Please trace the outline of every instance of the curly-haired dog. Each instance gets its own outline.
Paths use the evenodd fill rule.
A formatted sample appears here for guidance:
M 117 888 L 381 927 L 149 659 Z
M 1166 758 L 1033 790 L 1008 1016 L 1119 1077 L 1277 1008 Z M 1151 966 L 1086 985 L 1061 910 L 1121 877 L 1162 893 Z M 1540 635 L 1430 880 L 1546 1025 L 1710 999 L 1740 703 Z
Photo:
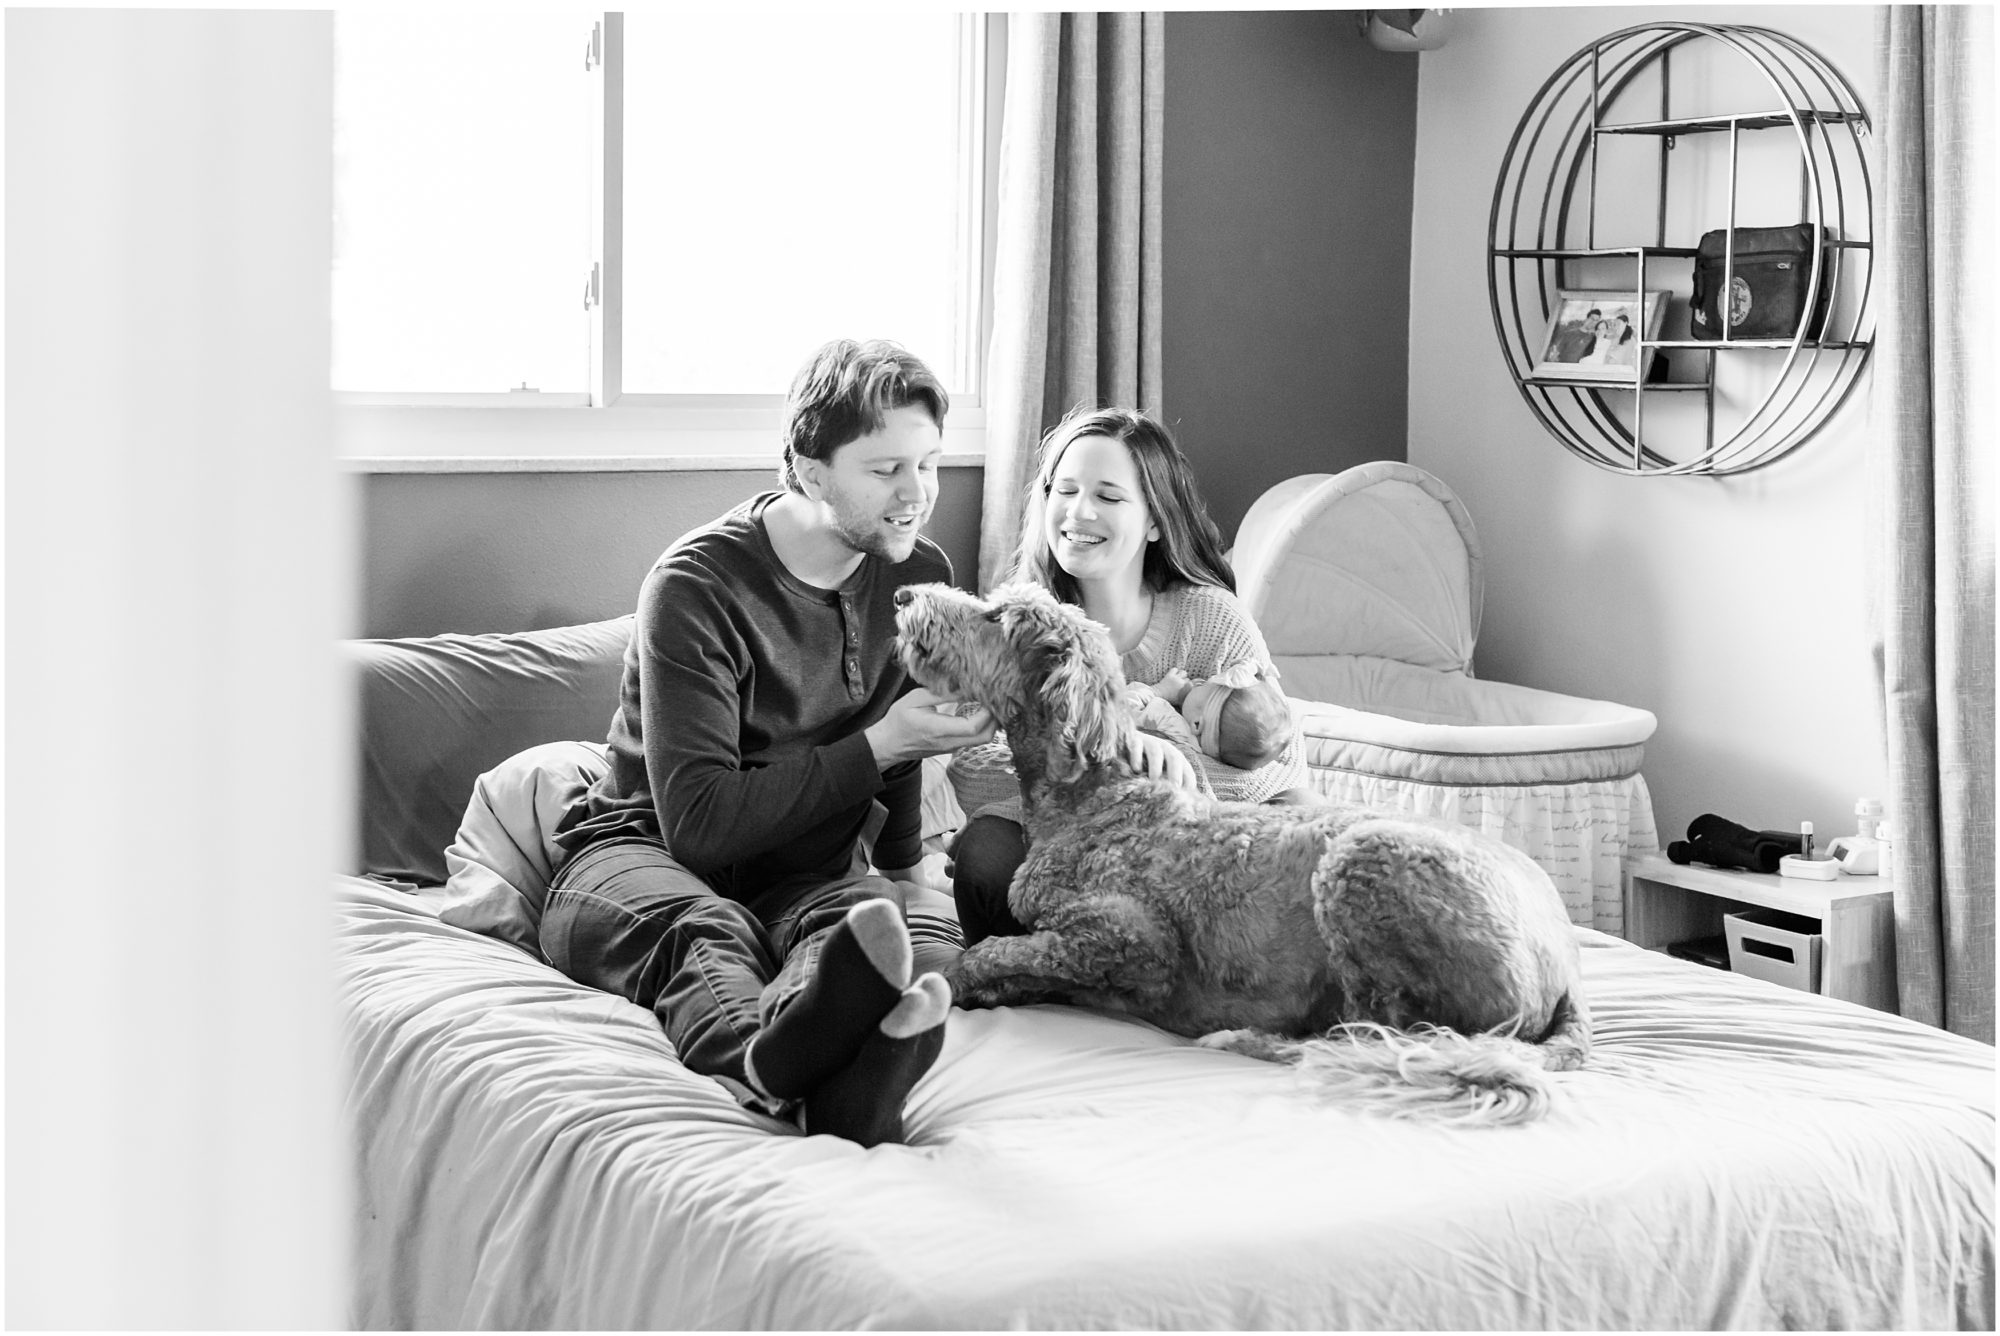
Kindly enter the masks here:
M 1302 1064 L 1325 1086 L 1361 1099 L 1488 1123 L 1534 1118 L 1547 1106 L 1546 1070 L 1580 1066 L 1591 1044 L 1576 944 L 1559 897 L 1543 871 L 1517 851 L 1458 827 L 1345 806 L 1271 806 L 1216 801 L 1134 773 L 1124 758 L 1131 726 L 1118 659 L 1103 628 L 1036 585 L 1003 586 L 987 602 L 942 584 L 911 587 L 899 593 L 900 654 L 912 677 L 932 691 L 985 704 L 1002 721 L 1024 794 L 1029 853 L 1010 886 L 1009 906 L 1028 934 L 985 939 L 969 948 L 947 975 L 958 1004 L 985 1007 L 1061 1000 L 1130 1014 L 1216 1047 Z

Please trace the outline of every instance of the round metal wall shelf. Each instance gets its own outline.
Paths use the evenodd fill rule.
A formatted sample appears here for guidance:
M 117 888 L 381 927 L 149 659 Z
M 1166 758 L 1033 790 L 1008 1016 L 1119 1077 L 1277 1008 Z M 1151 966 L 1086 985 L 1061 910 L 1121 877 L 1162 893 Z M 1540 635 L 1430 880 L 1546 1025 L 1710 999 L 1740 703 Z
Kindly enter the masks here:
M 1514 132 L 1498 176 L 1489 223 L 1489 288 L 1494 324 L 1511 374 L 1532 412 L 1566 449 L 1600 468 L 1640 475 L 1730 474 L 1769 465 L 1795 449 L 1820 429 L 1854 389 L 1872 347 L 1872 188 L 1864 149 L 1868 120 L 1850 85 L 1818 53 L 1780 32 L 1752 26 L 1662 22 L 1617 31 L 1577 51 L 1547 79 Z M 1798 213 L 1776 221 L 1810 223 L 1829 243 L 1813 256 L 1809 294 L 1824 292 L 1828 315 L 1814 338 L 1806 321 L 1788 338 L 1696 340 L 1690 336 L 1688 296 L 1700 232 L 1747 225 L 1737 216 L 1746 136 L 1763 145 L 1773 135 L 1797 146 Z M 1596 288 L 1630 295 L 1665 290 L 1666 314 L 1657 332 L 1640 327 L 1635 369 L 1624 383 L 1586 381 L 1541 359 L 1560 291 Z M 1625 214 L 1649 185 L 1656 193 L 1653 216 L 1642 230 L 1625 215 L 1618 237 L 1599 236 L 1606 196 Z M 1698 101 L 1729 80 L 1755 93 L 1717 109 L 1677 110 L 1673 103 Z M 1656 161 L 1635 173 L 1632 145 L 1656 144 Z M 1614 144 L 1626 167 L 1618 179 L 1598 174 Z M 1754 169 L 1758 194 L 1769 195 L 1773 172 Z

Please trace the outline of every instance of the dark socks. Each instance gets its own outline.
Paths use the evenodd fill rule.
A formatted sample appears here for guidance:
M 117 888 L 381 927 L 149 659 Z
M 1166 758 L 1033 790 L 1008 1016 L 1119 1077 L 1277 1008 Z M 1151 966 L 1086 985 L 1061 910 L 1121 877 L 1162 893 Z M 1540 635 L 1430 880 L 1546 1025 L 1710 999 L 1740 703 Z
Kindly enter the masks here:
M 890 901 L 878 899 L 855 905 L 828 936 L 809 984 L 753 1038 L 745 1057 L 752 1084 L 780 1100 L 800 1099 L 850 1064 L 905 995 L 911 972 L 911 943 L 899 908 Z
M 932 972 L 917 980 L 861 1047 L 853 1061 L 807 1096 L 802 1127 L 809 1134 L 836 1135 L 866 1147 L 903 1141 L 902 1111 L 910 1091 L 935 1061 L 943 1045 L 951 992 L 943 977 Z

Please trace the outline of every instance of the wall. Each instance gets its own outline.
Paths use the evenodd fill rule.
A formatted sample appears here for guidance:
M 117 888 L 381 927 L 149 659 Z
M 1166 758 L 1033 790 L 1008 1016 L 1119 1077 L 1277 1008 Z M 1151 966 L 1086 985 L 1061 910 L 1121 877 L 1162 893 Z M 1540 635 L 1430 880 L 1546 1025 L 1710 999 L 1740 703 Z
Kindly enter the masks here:
M 753 495 L 777 487 L 775 448 L 770 467 L 723 471 L 375 474 L 364 477 L 361 585 L 366 593 L 355 634 L 381 636 L 533 629 L 630 613 L 645 573 L 672 540 Z M 941 468 L 939 500 L 927 533 L 948 553 L 959 581 L 969 588 L 975 579 L 981 470 L 975 467 Z
M 6 323 L 6 1321 L 9 1329 L 327 1330 L 345 1313 L 349 1182 L 331 963 L 330 873 L 348 848 L 352 716 L 330 646 L 352 587 L 350 492 L 334 468 L 328 399 L 332 32 L 328 14 L 14 9 L 5 15 Z
M 1196 468 L 1206 499 L 1227 536 L 1264 489 L 1298 473 L 1339 471 L 1359 462 L 1405 458 L 1409 233 L 1418 57 L 1377 51 L 1361 37 L 1351 11 L 1170 12 L 1166 24 L 1163 379 L 1166 416 Z
M 1850 831 L 1855 798 L 1884 795 L 1886 769 L 1862 605 L 1868 379 L 1828 428 L 1792 456 L 1763 470 L 1732 478 L 1634 478 L 1607 473 L 1571 456 L 1538 426 L 1507 373 L 1485 310 L 1487 221 L 1494 182 L 1512 130 L 1545 78 L 1571 54 L 1601 35 L 1657 17 L 1752 23 L 1784 30 L 1818 49 L 1873 106 L 1872 7 L 1806 6 L 1463 9 L 1447 46 L 1421 56 L 1410 309 L 1468 310 L 1474 318 L 1411 328 L 1409 461 L 1442 477 L 1471 508 L 1486 552 L 1487 594 L 1476 668 L 1483 677 L 1642 706 L 1660 718 L 1644 764 L 1663 840 L 1681 837 L 1693 817 L 1711 811 L 1753 827 L 1794 829 L 1807 818 L 1825 835 Z

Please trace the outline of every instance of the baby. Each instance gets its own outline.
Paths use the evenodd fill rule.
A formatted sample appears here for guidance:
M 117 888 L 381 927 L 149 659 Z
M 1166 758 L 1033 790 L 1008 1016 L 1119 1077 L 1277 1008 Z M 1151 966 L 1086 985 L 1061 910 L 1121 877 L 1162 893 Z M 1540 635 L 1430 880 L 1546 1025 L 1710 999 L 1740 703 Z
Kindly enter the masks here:
M 1128 699 L 1140 727 L 1190 746 L 1239 770 L 1254 770 L 1278 758 L 1291 737 L 1293 720 L 1288 702 L 1275 682 L 1263 678 L 1257 664 L 1244 660 L 1202 681 L 1192 681 L 1178 668 L 1169 671 L 1156 686 L 1128 685 Z

